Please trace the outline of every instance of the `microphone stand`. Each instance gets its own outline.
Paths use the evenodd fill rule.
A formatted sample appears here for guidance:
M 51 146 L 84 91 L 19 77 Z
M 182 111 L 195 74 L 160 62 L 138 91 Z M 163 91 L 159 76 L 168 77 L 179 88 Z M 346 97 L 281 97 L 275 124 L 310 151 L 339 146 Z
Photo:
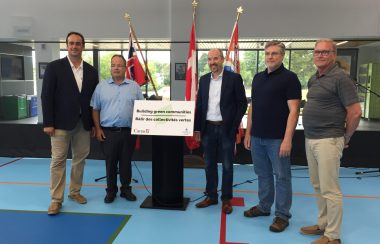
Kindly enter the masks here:
M 359 88 L 363 88 L 366 92 L 369 92 L 377 96 L 378 97 L 380 97 L 380 94 L 377 93 L 359 83 L 360 82 L 355 81 L 355 85 Z M 359 171 L 354 174 L 359 175 L 370 173 L 380 172 L 380 165 L 378 170 L 361 171 Z
M 94 181 L 97 182 L 106 178 L 107 178 L 107 176 L 103 176 L 98 178 L 97 179 L 96 177 Z M 138 180 L 137 180 L 133 178 L 131 178 L 131 181 L 135 182 L 133 183 L 138 183 Z M 117 175 L 120 175 L 119 170 L 117 170 Z

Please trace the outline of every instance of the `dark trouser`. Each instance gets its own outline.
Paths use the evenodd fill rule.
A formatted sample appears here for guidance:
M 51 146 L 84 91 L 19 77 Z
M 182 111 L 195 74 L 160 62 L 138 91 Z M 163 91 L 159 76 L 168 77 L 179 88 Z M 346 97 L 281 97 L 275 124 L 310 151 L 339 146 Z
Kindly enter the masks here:
M 217 164 L 220 159 L 223 163 L 222 187 L 222 191 L 221 200 L 230 200 L 233 196 L 232 192 L 233 176 L 233 167 L 235 135 L 234 134 L 228 135 L 226 132 L 224 127 L 210 124 L 207 124 L 206 129 L 202 136 L 202 144 L 205 157 L 206 165 L 206 178 L 207 182 L 206 187 L 206 192 L 208 196 L 213 199 L 217 199 L 218 197 L 217 191 L 218 183 L 218 173 Z
M 107 194 L 115 195 L 118 191 L 117 184 L 118 162 L 119 164 L 119 170 L 121 187 L 119 191 L 124 192 L 131 190 L 130 184 L 132 175 L 131 168 L 131 161 L 136 141 L 136 136 L 132 135 L 130 129 L 125 128 L 119 131 L 112 130 L 103 128 L 106 137 L 105 141 L 101 143 L 102 149 L 105 155 L 106 159 L 106 168 L 107 188 L 106 190 Z

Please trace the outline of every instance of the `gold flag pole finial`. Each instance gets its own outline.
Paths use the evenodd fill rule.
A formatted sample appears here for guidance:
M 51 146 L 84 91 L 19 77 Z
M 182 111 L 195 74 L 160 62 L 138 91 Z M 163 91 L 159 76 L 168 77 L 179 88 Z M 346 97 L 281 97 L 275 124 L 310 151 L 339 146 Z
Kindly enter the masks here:
M 125 13 L 124 18 L 124 19 L 130 23 L 131 21 L 131 16 L 127 13 Z
M 198 4 L 199 3 L 195 0 L 193 0 L 192 4 L 193 8 L 196 8 Z
M 127 13 L 125 13 L 124 18 L 125 20 L 129 22 L 130 29 L 132 36 L 132 37 L 135 41 L 135 43 L 136 43 L 142 59 L 145 66 L 145 71 L 148 78 L 151 83 L 156 96 L 158 97 L 158 94 L 155 85 L 148 67 L 147 61 L 146 61 L 142 52 L 141 49 L 140 45 L 133 27 L 131 23 L 131 16 Z
M 237 22 L 239 20 L 240 14 L 241 14 L 245 11 L 244 10 L 242 6 L 239 6 L 237 9 Z
M 198 4 L 199 3 L 195 0 L 193 0 L 192 4 L 193 10 L 193 21 L 195 17 L 195 11 Z

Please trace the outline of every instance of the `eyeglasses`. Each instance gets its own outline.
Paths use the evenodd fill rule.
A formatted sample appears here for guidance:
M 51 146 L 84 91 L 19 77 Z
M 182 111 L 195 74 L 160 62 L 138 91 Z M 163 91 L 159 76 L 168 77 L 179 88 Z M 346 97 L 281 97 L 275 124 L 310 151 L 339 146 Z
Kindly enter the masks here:
M 331 53 L 332 53 L 336 52 L 332 50 L 314 50 L 313 54 L 315 55 L 313 56 L 322 56 L 326 57 L 327 56 Z
M 282 53 L 276 52 L 265 52 L 265 56 L 277 56 L 281 54 Z

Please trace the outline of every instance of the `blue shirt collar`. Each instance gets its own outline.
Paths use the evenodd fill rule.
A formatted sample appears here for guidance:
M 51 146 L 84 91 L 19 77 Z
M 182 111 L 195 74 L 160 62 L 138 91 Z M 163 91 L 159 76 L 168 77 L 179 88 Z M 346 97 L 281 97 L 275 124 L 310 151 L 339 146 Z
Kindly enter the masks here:
M 135 81 L 132 80 L 126 79 L 125 79 L 124 80 L 121 84 L 129 84 Z M 116 83 L 115 82 L 112 78 L 111 76 L 107 81 L 108 84 Z

